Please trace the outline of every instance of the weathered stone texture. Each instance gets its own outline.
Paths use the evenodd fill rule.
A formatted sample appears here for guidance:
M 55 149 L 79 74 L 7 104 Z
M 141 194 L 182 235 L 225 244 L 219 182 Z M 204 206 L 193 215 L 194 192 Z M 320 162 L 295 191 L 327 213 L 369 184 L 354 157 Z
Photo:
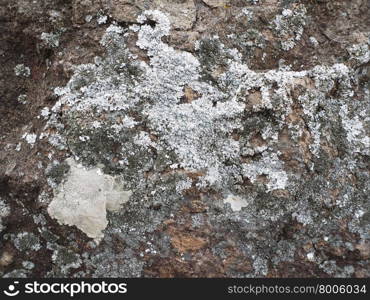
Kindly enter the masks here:
M 370 159 L 370 69 L 368 0 L 318 1 L 238 0 L 232 1 L 192 0 L 99 0 L 44 1 L 2 0 L 0 7 L 0 276 L 13 277 L 369 277 L 370 229 Z

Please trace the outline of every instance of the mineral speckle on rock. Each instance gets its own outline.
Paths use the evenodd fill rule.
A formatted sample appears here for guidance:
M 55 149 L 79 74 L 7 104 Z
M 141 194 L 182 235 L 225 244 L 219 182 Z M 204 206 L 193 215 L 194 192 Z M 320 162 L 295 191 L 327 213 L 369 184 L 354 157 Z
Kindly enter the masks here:
M 370 164 L 370 67 L 368 1 L 303 1 L 253 0 L 241 1 L 184 0 L 180 1 L 112 0 L 35 1 L 3 0 L 0 10 L 0 64 L 3 68 L 0 77 L 0 277 L 11 277 L 369 277 L 370 239 Z

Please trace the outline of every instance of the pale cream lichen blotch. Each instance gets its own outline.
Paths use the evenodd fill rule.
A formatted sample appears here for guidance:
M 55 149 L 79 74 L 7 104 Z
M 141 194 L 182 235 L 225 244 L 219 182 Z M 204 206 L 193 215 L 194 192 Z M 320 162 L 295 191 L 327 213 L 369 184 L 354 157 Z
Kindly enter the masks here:
M 128 201 L 132 192 L 122 190 L 115 182 L 114 176 L 104 175 L 98 168 L 86 169 L 79 165 L 72 159 L 68 159 L 67 162 L 71 167 L 66 179 L 59 188 L 54 198 L 48 208 L 48 212 L 51 217 L 57 219 L 58 223 L 72 226 L 74 225 L 85 233 L 89 237 L 94 239 L 98 242 L 102 239 L 104 230 L 108 224 L 106 214 L 106 210 L 117 211 L 123 203 Z

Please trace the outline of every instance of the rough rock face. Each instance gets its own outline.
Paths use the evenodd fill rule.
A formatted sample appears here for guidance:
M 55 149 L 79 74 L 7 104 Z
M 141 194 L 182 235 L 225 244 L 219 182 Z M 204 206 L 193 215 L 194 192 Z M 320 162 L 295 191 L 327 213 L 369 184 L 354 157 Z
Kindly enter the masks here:
M 168 14 L 174 29 L 181 29 L 186 30 L 191 29 L 196 18 L 196 11 L 195 2 L 192 0 L 117 0 L 104 0 L 100 1 L 84 0 L 73 0 L 73 9 L 76 23 L 83 23 L 90 18 L 92 18 L 98 11 L 106 11 L 115 21 L 120 22 L 133 23 L 137 22 L 137 19 L 143 11 L 151 9 L 159 9 Z
M 3 67 L 0 82 L 0 273 L 4 277 L 251 277 L 368 277 L 370 252 L 370 176 L 370 102 L 369 87 L 370 69 L 368 1 L 289 1 L 267 0 L 205 1 L 47 0 L 32 2 L 3 0 L 0 9 L 0 62 Z

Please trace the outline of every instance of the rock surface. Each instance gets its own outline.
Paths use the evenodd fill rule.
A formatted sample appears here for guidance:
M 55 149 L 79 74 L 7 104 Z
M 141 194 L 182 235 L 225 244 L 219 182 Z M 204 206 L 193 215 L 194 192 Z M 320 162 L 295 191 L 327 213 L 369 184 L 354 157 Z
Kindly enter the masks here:
M 231 1 L 191 0 L 174 1 L 118 0 L 25 1 L 3 0 L 0 9 L 0 62 L 2 69 L 0 78 L 0 275 L 6 277 L 369 277 L 370 239 L 370 164 L 370 69 L 368 0 L 318 1 L 239 0 Z

